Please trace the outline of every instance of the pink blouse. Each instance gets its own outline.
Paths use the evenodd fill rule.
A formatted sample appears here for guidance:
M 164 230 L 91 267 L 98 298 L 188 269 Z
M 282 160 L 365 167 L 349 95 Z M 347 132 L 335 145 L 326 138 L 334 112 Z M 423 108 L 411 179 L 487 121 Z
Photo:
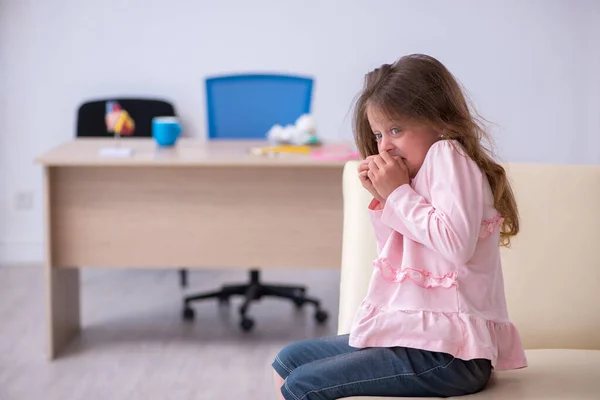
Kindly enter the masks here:
M 442 140 L 431 147 L 421 168 L 410 184 L 400 186 L 390 195 L 382 209 L 375 199 L 369 207 L 376 236 L 379 257 L 373 261 L 374 270 L 367 295 L 355 316 L 350 335 L 350 345 L 357 348 L 401 346 L 448 353 L 463 360 L 478 358 L 490 359 L 496 371 L 526 367 L 527 362 L 517 329 L 509 320 L 506 304 L 499 248 L 501 217 L 494 208 L 492 192 L 487 179 L 475 162 L 468 157 L 458 142 Z

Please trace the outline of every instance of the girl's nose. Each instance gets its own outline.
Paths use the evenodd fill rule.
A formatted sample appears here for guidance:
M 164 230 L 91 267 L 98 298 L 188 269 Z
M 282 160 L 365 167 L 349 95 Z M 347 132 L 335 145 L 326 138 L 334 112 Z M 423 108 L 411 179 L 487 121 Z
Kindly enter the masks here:
M 395 149 L 391 141 L 384 136 L 381 140 L 380 145 L 380 152 L 385 151 L 389 152 Z

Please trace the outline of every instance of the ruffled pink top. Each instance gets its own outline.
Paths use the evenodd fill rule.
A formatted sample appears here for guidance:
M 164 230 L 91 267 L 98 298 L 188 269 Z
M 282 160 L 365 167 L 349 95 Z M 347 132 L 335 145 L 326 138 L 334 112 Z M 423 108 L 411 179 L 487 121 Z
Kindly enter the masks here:
M 369 207 L 376 236 L 379 256 L 373 262 L 374 270 L 367 295 L 356 313 L 350 335 L 350 345 L 354 347 L 385 347 L 402 346 L 447 353 L 464 360 L 479 358 L 489 359 L 496 371 L 526 367 L 527 361 L 517 329 L 509 320 L 505 298 L 499 247 L 501 218 L 493 205 L 493 196 L 487 179 L 475 163 L 466 155 L 458 142 L 442 140 L 431 147 L 421 168 L 411 183 L 398 187 L 381 206 L 375 199 Z

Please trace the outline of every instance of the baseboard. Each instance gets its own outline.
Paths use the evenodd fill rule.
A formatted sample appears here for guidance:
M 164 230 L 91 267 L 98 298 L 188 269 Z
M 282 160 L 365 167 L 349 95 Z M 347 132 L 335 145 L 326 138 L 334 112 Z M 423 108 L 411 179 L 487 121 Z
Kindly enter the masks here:
M 28 264 L 33 263 L 42 263 L 44 259 L 44 246 L 42 242 L 13 242 L 5 241 L 0 243 L 0 265 Z

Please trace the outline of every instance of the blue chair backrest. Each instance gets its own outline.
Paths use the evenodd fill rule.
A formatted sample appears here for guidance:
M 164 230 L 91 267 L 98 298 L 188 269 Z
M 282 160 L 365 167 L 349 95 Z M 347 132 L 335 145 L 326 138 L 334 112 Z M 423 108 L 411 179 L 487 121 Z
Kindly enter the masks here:
M 278 124 L 283 126 L 294 123 L 299 116 L 310 112 L 313 83 L 312 79 L 303 77 L 280 75 L 236 75 L 215 77 L 206 79 L 206 91 L 208 127 L 208 139 L 265 139 L 268 131 L 273 125 Z

